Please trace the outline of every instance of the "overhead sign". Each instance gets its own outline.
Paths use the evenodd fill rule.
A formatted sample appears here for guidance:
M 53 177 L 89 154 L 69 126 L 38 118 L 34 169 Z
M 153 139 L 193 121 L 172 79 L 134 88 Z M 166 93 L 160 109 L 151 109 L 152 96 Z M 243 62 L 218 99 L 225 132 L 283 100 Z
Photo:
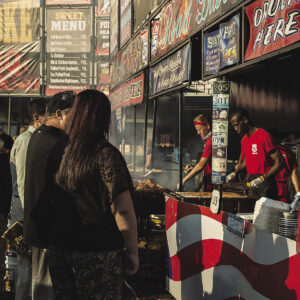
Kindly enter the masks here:
M 46 5 L 68 5 L 85 4 L 91 4 L 91 0 L 46 0 Z
M 40 48 L 39 31 L 40 17 L 39 12 L 40 0 L 1 0 L 0 3 L 0 94 L 21 94 L 34 95 L 40 93 L 40 73 L 39 66 Z
M 110 73 L 110 85 L 111 89 L 124 82 L 142 69 L 148 65 L 148 26 L 142 29 L 138 35 L 128 43 L 128 44 L 115 58 L 112 63 Z
M 143 101 L 144 91 L 144 73 L 142 73 L 142 74 L 126 83 L 122 85 L 117 89 L 115 91 L 111 92 L 109 97 L 111 104 L 112 110 L 114 110 L 118 108 L 127 106 L 139 103 Z
M 97 64 L 97 89 L 106 94 L 107 95 L 109 95 L 109 62 L 102 61 L 98 61 Z
M 67 90 L 73 90 L 77 92 L 90 87 L 90 46 L 91 26 L 90 22 L 91 18 L 91 8 L 75 8 L 48 8 L 46 21 L 47 27 L 47 42 L 46 49 L 47 53 L 46 68 L 46 95 L 51 95 L 60 91 Z
M 191 45 L 186 45 L 181 49 L 176 52 L 150 69 L 150 93 L 153 95 L 159 92 L 179 85 L 184 82 L 189 80 L 191 75 Z
M 132 7 L 131 0 L 120 0 L 120 47 L 121 47 L 128 41 L 131 36 L 132 26 Z
M 192 33 L 197 31 L 227 12 L 244 0 L 220 0 L 216 1 L 206 0 L 173 0 L 166 3 L 166 4 L 152 22 L 152 37 L 154 37 L 151 43 L 152 47 L 151 52 L 152 61 L 162 55 L 183 40 Z
M 98 0 L 95 13 L 96 17 L 109 17 L 110 13 L 110 0 Z
M 245 10 L 250 24 L 250 37 L 244 60 L 250 60 L 263 55 L 287 46 L 300 40 L 300 2 L 296 0 L 281 1 L 269 0 L 267 1 L 263 0 L 258 0 L 247 6 Z
M 111 58 L 116 55 L 117 51 L 118 51 L 119 41 L 119 15 L 118 11 L 119 9 L 118 2 L 119 4 L 118 0 L 111 0 L 111 4 L 110 21 L 110 54 Z
M 229 20 L 229 21 L 225 23 L 221 23 L 218 30 L 208 33 L 204 35 L 203 63 L 204 69 L 204 74 L 207 75 L 218 73 L 220 69 L 234 64 L 238 62 L 239 58 L 239 43 L 240 19 L 239 15 L 236 15 Z

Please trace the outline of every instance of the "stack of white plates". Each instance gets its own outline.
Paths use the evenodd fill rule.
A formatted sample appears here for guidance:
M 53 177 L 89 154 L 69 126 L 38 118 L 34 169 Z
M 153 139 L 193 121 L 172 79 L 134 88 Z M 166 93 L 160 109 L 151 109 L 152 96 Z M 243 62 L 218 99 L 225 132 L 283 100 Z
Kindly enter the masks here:
M 298 213 L 298 211 L 293 211 L 295 212 L 282 212 L 282 216 L 279 218 L 279 222 L 278 233 L 279 234 L 285 237 L 296 240 L 297 229 Z

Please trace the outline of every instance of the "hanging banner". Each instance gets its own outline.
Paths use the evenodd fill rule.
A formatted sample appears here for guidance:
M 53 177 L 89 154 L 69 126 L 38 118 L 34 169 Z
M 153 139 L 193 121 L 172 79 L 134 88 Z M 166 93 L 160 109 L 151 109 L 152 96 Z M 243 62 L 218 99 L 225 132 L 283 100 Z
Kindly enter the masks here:
M 234 64 L 238 62 L 239 58 L 239 42 L 240 19 L 239 15 L 235 15 L 228 22 L 219 24 L 219 29 L 213 32 L 204 35 L 203 65 L 204 69 L 204 75 L 210 75 L 218 73 L 220 69 Z
M 227 158 L 228 136 L 229 104 L 230 86 L 230 82 L 226 81 L 217 81 L 213 83 L 213 103 L 212 126 L 212 184 L 220 184 L 225 183 L 227 167 Z
M 135 38 L 131 40 L 127 46 L 116 56 L 112 63 L 110 73 L 110 85 L 111 89 L 112 89 L 121 83 L 125 81 L 131 77 L 142 69 L 148 65 L 148 27 L 144 27 L 140 32 Z
M 220 69 L 227 66 L 232 65 L 238 62 L 239 58 L 239 41 L 240 23 L 240 19 L 239 14 L 232 17 L 227 23 L 221 23 L 219 28 L 220 44 Z
M 110 93 L 109 99 L 110 99 L 112 111 L 118 108 L 136 104 L 141 102 L 143 101 L 144 91 L 144 73 L 142 73 L 142 74 L 126 83 L 122 85 L 117 89 L 114 91 Z
M 109 95 L 109 77 L 110 79 L 109 72 L 109 62 L 102 61 L 98 61 L 97 64 L 97 89 L 106 94 L 107 95 Z
M 95 16 L 98 17 L 109 17 L 110 15 L 110 0 L 98 0 L 97 6 L 96 7 Z
M 202 28 L 214 20 L 215 20 L 230 10 L 235 6 L 244 0 L 221 0 L 217 1 L 205 0 L 173 0 L 166 3 L 166 4 L 152 22 L 152 37 L 155 37 L 151 44 L 152 47 L 151 52 L 151 59 L 154 60 L 176 45 L 188 36 Z
M 110 23 L 109 19 L 96 19 L 96 50 L 95 52 L 96 56 L 103 56 L 109 58 L 109 29 Z
M 300 2 L 297 0 L 282 1 L 270 0 L 266 1 L 258 0 L 247 6 L 245 10 L 250 24 L 250 37 L 245 56 L 245 60 L 250 60 L 263 55 L 287 46 L 300 40 Z
M 119 42 L 119 34 L 118 36 L 119 28 L 119 16 L 118 11 L 119 9 L 118 4 L 118 0 L 111 0 L 111 5 L 110 24 L 110 56 L 111 58 L 115 56 L 118 50 Z
M 40 94 L 40 77 L 39 62 L 40 52 L 39 29 L 40 19 L 39 10 L 40 2 L 36 0 L 1 0 L 0 3 L 0 88 L 0 94 L 5 95 L 7 94 L 12 95 L 35 95 Z
M 204 42 L 203 59 L 204 75 L 209 75 L 213 74 L 218 73 L 220 65 L 220 41 L 219 30 L 215 31 L 204 35 Z
M 190 79 L 191 71 L 191 45 L 186 45 L 181 49 L 176 52 L 150 69 L 150 91 L 152 95 L 167 89 L 177 86 Z
M 91 8 L 48 8 L 46 20 L 47 32 L 47 42 L 46 49 L 47 53 L 46 68 L 46 95 L 50 95 L 66 89 L 78 92 L 82 90 L 90 87 L 90 46 L 91 26 L 90 22 L 91 16 Z
M 91 4 L 91 0 L 46 0 L 46 5 L 68 5 L 85 4 Z
M 132 28 L 132 13 L 131 0 L 120 0 L 120 47 L 121 47 L 128 41 L 131 36 Z

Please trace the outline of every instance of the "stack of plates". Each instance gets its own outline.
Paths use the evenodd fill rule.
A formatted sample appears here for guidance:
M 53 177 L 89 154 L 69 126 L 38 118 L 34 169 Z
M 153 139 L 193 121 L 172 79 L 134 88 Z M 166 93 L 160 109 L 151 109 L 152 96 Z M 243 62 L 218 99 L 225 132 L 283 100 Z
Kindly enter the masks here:
M 294 240 L 296 239 L 297 229 L 298 211 L 293 211 L 295 212 L 282 212 L 282 216 L 279 218 L 279 222 L 278 233 L 279 234 L 283 236 Z

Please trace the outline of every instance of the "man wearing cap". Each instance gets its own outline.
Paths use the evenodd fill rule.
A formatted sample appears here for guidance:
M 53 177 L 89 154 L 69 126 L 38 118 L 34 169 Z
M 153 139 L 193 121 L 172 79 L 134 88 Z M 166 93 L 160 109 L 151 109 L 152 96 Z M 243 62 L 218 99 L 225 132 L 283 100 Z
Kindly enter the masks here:
M 47 120 L 45 125 L 43 125 L 33 133 L 29 143 L 26 161 L 25 188 L 24 197 L 24 242 L 31 246 L 32 254 L 32 300 L 55 299 L 48 267 L 47 254 L 47 237 L 41 239 L 40 228 L 36 220 L 32 218 L 33 213 L 40 205 L 47 196 L 55 190 L 55 175 L 61 160 L 67 140 L 67 136 L 64 132 L 69 111 L 73 104 L 76 94 L 72 91 L 66 91 L 55 94 L 49 101 L 47 107 Z
M 212 191 L 213 187 L 211 181 L 211 168 L 212 146 L 212 140 L 211 127 L 209 122 L 205 115 L 200 114 L 194 118 L 194 126 L 197 132 L 197 133 L 205 144 L 204 145 L 203 153 L 199 161 L 192 169 L 183 179 L 182 183 L 183 187 L 187 181 L 195 176 L 204 169 L 204 190 L 207 192 Z
M 283 166 L 283 159 L 279 151 L 272 141 L 271 135 L 261 128 L 257 128 L 250 119 L 248 113 L 245 109 L 240 108 L 231 115 L 230 121 L 236 132 L 243 136 L 241 143 L 241 154 L 238 166 L 237 166 L 235 171 L 230 174 L 226 177 L 226 182 L 233 180 L 238 172 L 247 167 L 247 179 L 251 188 L 255 188 L 260 197 L 267 197 L 278 201 L 278 192 L 275 180 L 275 176 Z

